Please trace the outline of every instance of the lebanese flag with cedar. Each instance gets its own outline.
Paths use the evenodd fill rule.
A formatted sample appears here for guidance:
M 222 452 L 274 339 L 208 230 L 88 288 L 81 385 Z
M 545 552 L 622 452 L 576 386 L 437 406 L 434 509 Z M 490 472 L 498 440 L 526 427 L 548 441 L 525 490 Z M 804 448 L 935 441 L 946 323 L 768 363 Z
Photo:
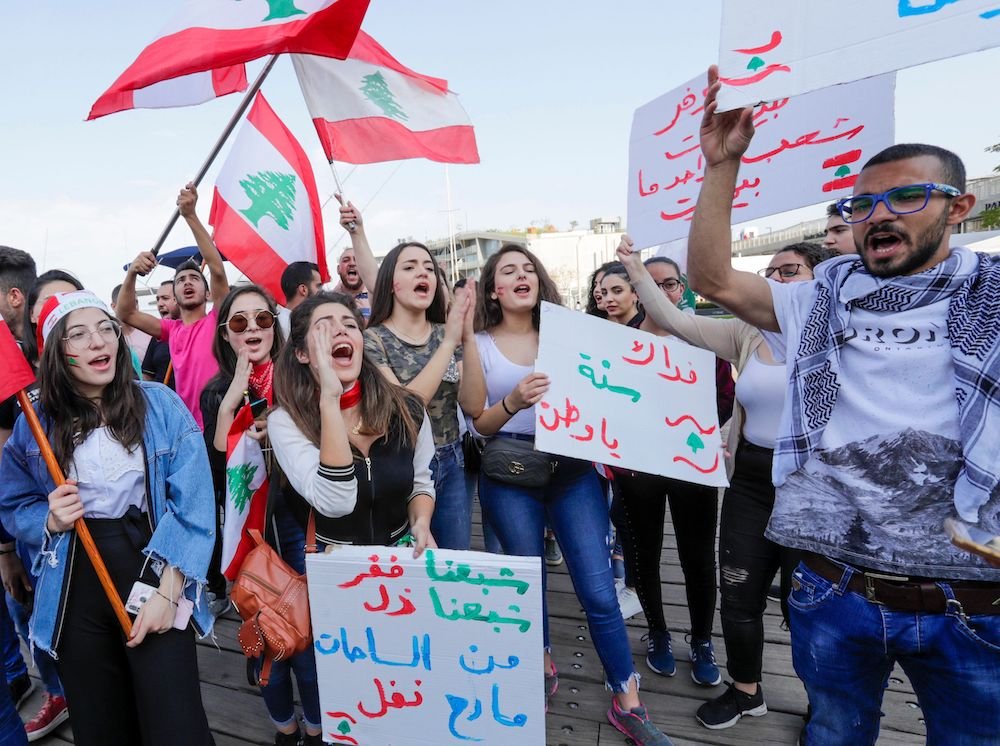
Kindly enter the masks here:
M 141 89 L 131 90 L 110 90 L 101 96 L 92 107 L 88 120 L 122 111 L 140 108 L 167 108 L 197 105 L 218 97 L 247 90 L 246 66 L 241 64 L 187 75 L 158 82 Z
M 292 52 L 343 58 L 349 53 L 371 0 L 184 0 L 180 9 L 157 39 L 151 42 L 98 100 L 88 119 L 101 115 L 97 107 L 107 108 L 105 103 L 126 92 L 144 89 L 158 82 L 200 72 L 238 65 L 267 55 Z
M 291 57 L 316 129 L 328 160 L 355 163 L 367 163 L 414 158 L 422 158 L 445 163 L 479 163 L 479 156 L 473 128 L 456 95 L 448 90 L 446 81 L 417 73 L 401 64 L 370 36 L 361 31 L 347 60 L 332 60 L 298 53 Z
M 216 245 L 227 259 L 252 281 L 267 288 L 279 302 L 284 300 L 280 285 L 281 274 L 290 262 L 307 261 L 317 264 L 323 281 L 329 281 L 320 203 L 313 173 L 305 152 L 259 92 L 249 113 L 217 178 L 209 222 L 215 228 L 214 238 Z
M 0 401 L 6 400 L 21 390 L 31 385 L 35 380 L 35 375 L 5 321 L 0 320 Z
M 247 431 L 253 424 L 254 420 L 251 407 L 246 405 L 239 410 L 227 435 L 226 494 L 221 565 L 224 577 L 234 581 L 247 554 L 256 545 L 248 533 L 251 529 L 264 530 L 267 497 L 269 482 L 261 444 L 247 435 Z

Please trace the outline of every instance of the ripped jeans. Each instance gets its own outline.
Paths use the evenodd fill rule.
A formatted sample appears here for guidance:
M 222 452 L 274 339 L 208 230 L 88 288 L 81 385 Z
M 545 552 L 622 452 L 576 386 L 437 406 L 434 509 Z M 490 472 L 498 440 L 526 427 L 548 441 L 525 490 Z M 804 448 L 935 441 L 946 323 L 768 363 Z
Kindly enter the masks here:
M 772 451 L 741 440 L 736 454 L 734 475 L 724 496 L 720 522 L 719 556 L 721 601 L 720 613 L 727 656 L 727 670 L 734 681 L 752 683 L 761 681 L 764 637 L 763 616 L 767 603 L 767 594 L 776 571 L 781 570 L 782 608 L 784 616 L 788 618 L 786 601 L 790 588 L 790 578 L 799 558 L 798 551 L 779 546 L 764 536 L 774 503 L 774 489 L 771 479 Z

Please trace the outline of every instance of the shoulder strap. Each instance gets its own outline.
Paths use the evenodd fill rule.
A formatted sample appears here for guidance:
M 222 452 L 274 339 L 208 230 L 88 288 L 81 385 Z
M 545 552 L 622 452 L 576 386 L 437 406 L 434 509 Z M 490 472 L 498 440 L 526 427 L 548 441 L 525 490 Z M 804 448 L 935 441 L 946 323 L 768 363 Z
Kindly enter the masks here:
M 305 553 L 318 553 L 318 547 L 316 541 L 315 510 L 311 508 L 309 512 L 305 541 Z

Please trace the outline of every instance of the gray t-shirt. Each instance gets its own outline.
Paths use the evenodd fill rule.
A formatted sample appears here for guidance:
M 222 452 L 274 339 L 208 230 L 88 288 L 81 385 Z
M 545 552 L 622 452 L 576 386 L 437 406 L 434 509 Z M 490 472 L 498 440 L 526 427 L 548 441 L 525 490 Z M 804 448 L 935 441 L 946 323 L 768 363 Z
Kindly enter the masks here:
M 379 366 L 389 367 L 400 382 L 405 386 L 418 376 L 438 349 L 444 338 L 444 324 L 434 323 L 428 341 L 422 345 L 414 345 L 399 338 L 383 325 L 372 327 L 365 331 L 365 350 L 372 362 Z M 431 422 L 436 447 L 456 442 L 460 439 L 458 416 L 458 394 L 460 382 L 460 373 L 458 364 L 462 359 L 462 348 L 458 347 L 449 363 L 438 389 L 426 408 Z

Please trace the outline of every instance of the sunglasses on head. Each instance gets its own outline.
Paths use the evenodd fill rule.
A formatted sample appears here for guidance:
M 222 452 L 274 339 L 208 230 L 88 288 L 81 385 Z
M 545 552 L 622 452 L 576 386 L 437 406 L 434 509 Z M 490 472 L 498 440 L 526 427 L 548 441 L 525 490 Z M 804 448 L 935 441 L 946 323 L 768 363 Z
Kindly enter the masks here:
M 249 325 L 249 321 L 248 312 L 239 312 L 231 315 L 227 322 L 219 325 L 221 327 L 226 326 L 231 331 L 238 334 L 246 331 Z M 275 322 L 276 315 L 267 310 L 259 310 L 254 313 L 253 318 L 256 324 L 259 329 L 267 329 L 272 327 Z

